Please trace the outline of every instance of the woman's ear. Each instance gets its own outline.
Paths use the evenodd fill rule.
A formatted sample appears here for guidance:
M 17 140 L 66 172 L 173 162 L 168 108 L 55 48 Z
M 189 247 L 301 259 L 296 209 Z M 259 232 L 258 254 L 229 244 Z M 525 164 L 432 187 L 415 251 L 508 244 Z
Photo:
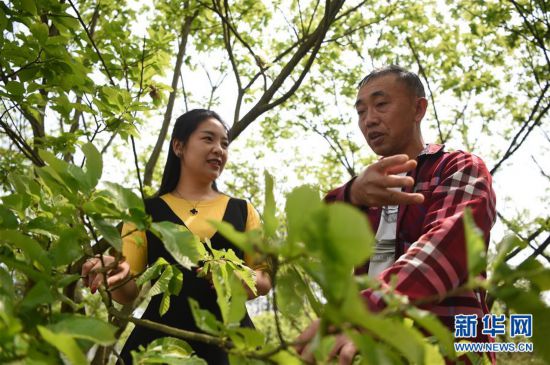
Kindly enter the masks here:
M 176 139 L 175 138 L 172 142 L 172 148 L 175 155 L 179 158 L 181 158 L 183 155 L 183 146 L 182 142 Z

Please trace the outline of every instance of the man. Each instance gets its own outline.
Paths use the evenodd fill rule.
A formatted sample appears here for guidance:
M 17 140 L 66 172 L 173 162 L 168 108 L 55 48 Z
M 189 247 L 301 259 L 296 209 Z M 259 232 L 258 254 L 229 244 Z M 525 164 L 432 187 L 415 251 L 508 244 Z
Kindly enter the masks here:
M 478 314 L 478 326 L 476 342 L 489 342 L 488 337 L 481 335 L 480 320 L 488 311 L 484 293 L 479 291 L 452 292 L 468 279 L 463 219 L 465 209 L 469 208 L 477 225 L 482 231 L 488 245 L 490 231 L 495 219 L 495 196 L 491 184 L 491 177 L 481 158 L 465 152 L 445 152 L 442 145 L 424 144 L 420 124 L 428 107 L 422 83 L 417 75 L 397 66 L 391 66 L 372 72 L 361 81 L 355 105 L 359 119 L 359 126 L 370 148 L 382 158 L 344 185 L 328 193 L 325 198 L 326 202 L 344 201 L 352 204 L 365 212 L 376 234 L 376 246 L 371 261 L 356 271 L 378 278 L 383 290 L 394 284 L 396 293 L 407 296 L 411 301 L 424 301 L 422 308 L 430 311 L 452 330 L 454 326 L 454 314 Z M 357 350 L 350 340 L 340 334 L 331 355 L 339 357 L 340 364 L 350 364 Z M 379 311 L 386 305 L 375 291 L 368 289 L 362 295 L 371 311 Z M 317 320 L 298 338 L 298 342 L 305 343 L 314 336 L 319 326 Z M 306 343 L 297 347 L 303 358 L 311 361 L 312 356 Z

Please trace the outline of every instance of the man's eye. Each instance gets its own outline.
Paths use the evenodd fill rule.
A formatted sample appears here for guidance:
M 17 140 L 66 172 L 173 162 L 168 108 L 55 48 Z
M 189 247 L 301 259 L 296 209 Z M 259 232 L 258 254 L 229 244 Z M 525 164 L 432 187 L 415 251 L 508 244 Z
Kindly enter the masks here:
M 357 114 L 360 116 L 366 112 L 363 110 L 357 110 Z
M 378 107 L 382 107 L 388 104 L 386 103 L 388 102 L 379 102 L 381 103 L 377 103 L 376 106 Z

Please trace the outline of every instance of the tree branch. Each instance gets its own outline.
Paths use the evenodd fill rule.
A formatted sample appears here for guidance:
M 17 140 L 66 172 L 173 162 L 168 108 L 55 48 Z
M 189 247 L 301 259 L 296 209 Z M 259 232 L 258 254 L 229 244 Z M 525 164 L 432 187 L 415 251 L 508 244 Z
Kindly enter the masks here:
M 514 137 L 511 142 L 508 148 L 503 156 L 490 171 L 491 175 L 495 175 L 494 174 L 502 164 L 506 160 L 515 153 L 524 142 L 528 136 L 537 125 L 539 125 L 543 117 L 548 111 L 550 108 L 550 104 L 547 104 L 540 112 L 535 119 L 535 115 L 539 108 L 541 103 L 544 99 L 545 95 L 547 91 L 550 87 L 550 82 L 547 82 L 530 114 L 530 115 L 526 122 L 524 122 L 522 126 L 518 132 Z M 526 130 L 521 141 L 518 141 L 522 134 Z M 531 120 L 533 122 L 530 126 Z
M 330 26 L 343 4 L 344 0 L 337 0 L 333 2 L 327 0 L 324 17 L 313 33 L 301 44 L 296 52 L 274 80 L 271 85 L 249 112 L 240 120 L 234 124 L 229 133 L 229 136 L 231 141 L 238 137 L 255 119 L 267 111 L 284 102 L 296 91 L 307 74 L 322 44 L 324 38 Z M 275 94 L 281 87 L 297 66 L 308 53 L 310 53 L 309 57 L 299 77 L 290 89 L 279 98 L 272 102 L 271 101 Z
M 154 169 L 158 161 L 160 153 L 168 132 L 176 97 L 179 77 L 181 70 L 183 58 L 185 54 L 188 37 L 190 33 L 191 25 L 198 14 L 198 10 L 197 10 L 190 16 L 185 16 L 181 28 L 181 38 L 179 46 L 171 85 L 172 89 L 170 93 L 160 132 L 152 152 L 147 162 L 145 167 L 143 184 L 146 186 L 151 186 Z M 189 7 L 189 2 L 185 1 L 185 7 Z
M 441 127 L 441 122 L 438 115 L 435 100 L 433 91 L 432 91 L 430 83 L 424 68 L 421 62 L 418 54 L 409 37 L 407 37 L 406 40 L 408 45 L 411 50 L 419 68 L 419 71 L 426 83 L 430 96 L 432 107 L 434 112 L 434 116 L 436 120 L 439 137 L 441 143 L 445 143 L 445 141 Z

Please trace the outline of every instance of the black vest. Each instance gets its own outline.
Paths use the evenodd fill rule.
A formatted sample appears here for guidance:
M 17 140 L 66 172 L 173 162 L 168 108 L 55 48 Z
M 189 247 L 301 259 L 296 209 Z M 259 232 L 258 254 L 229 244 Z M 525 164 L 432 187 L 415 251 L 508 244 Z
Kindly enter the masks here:
M 210 311 L 222 322 L 222 316 L 216 301 L 216 294 L 209 281 L 205 279 L 197 277 L 195 271 L 183 268 L 178 265 L 183 274 L 183 285 L 180 293 L 177 297 L 171 296 L 169 309 L 161 318 L 159 311 L 162 295 L 158 295 L 152 298 L 142 318 L 178 328 L 196 332 L 201 332 L 195 324 L 187 298 L 191 297 L 197 301 L 201 308 Z M 169 335 L 142 327 L 136 326 L 122 350 L 121 355 L 126 364 L 132 364 L 130 350 L 136 350 L 139 345 L 146 347 L 148 343 L 158 338 Z M 236 230 L 243 232 L 246 226 L 247 216 L 247 201 L 238 199 L 230 198 L 222 220 L 231 223 Z M 165 201 L 157 197 L 145 201 L 146 212 L 152 216 L 153 222 L 169 221 L 181 225 L 185 225 L 181 220 L 169 207 Z M 210 364 L 228 364 L 227 354 L 215 346 L 205 344 L 201 342 L 187 341 L 195 351 L 198 356 L 204 359 Z M 152 265 L 160 256 L 171 264 L 178 264 L 165 248 L 161 241 L 151 232 L 147 231 L 148 264 Z M 243 253 L 217 231 L 211 239 L 213 249 L 233 249 L 239 258 L 243 259 Z M 247 314 L 240 325 L 252 328 L 252 322 Z

